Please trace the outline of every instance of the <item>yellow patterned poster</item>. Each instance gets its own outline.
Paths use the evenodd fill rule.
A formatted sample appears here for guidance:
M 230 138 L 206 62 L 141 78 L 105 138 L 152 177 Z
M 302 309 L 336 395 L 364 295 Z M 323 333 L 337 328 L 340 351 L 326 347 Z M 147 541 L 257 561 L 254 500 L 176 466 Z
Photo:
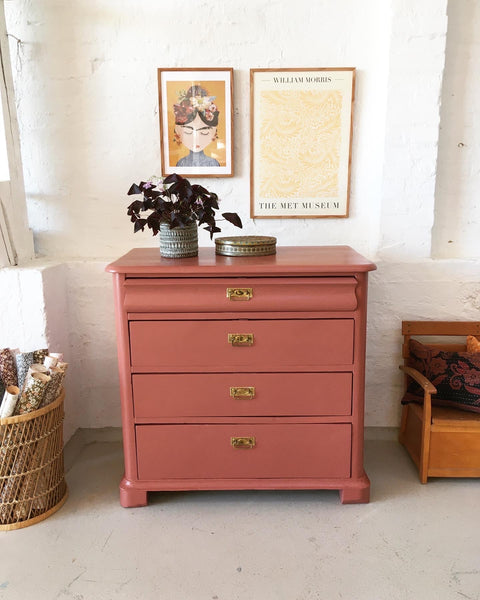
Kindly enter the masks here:
M 251 217 L 261 217 L 348 217 L 350 153 L 355 69 L 351 68 L 342 69 L 290 70 L 251 69 Z

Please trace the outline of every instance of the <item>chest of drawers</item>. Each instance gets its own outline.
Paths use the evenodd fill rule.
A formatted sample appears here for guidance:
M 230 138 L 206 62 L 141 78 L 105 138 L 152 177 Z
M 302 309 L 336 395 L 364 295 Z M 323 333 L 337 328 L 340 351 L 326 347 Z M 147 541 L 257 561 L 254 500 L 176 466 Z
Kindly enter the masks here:
M 368 502 L 370 485 L 363 466 L 363 434 L 367 275 L 376 266 L 348 247 L 278 247 L 276 255 L 261 257 L 228 257 L 215 255 L 213 248 L 199 250 L 199 257 L 184 259 L 163 259 L 157 249 L 135 249 L 108 266 L 114 281 L 125 471 L 120 487 L 120 502 L 125 507 L 147 505 L 147 491 L 221 489 L 338 489 L 342 502 Z

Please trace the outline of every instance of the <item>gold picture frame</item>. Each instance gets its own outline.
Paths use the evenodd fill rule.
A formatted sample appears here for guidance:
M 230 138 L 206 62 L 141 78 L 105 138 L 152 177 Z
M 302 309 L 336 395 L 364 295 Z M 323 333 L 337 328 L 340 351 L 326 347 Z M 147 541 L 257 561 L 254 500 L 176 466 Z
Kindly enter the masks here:
M 352 66 L 339 68 L 250 69 L 250 109 L 251 127 L 250 140 L 251 162 L 250 180 L 251 190 L 251 218 L 303 218 L 348 217 L 349 209 L 353 109 L 356 70 Z
M 162 176 L 174 173 L 189 177 L 233 177 L 233 68 L 158 68 L 158 79 L 159 114 Z

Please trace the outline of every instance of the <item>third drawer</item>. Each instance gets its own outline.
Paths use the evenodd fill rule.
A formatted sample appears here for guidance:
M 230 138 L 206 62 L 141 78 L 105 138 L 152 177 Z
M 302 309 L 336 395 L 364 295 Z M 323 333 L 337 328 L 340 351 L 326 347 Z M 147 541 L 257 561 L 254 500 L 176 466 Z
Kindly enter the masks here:
M 333 373 L 230 373 L 204 374 L 133 374 L 133 392 L 135 419 L 156 419 L 176 417 L 269 416 L 345 416 L 351 414 L 352 399 L 352 372 Z

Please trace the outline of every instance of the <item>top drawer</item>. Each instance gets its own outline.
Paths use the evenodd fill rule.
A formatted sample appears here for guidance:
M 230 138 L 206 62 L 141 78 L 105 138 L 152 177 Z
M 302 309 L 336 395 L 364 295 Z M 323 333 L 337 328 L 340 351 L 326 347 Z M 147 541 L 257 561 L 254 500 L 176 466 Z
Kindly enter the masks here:
M 247 278 L 144 279 L 126 279 L 124 305 L 127 312 L 246 312 L 277 311 L 354 311 L 357 306 L 356 289 L 357 281 L 353 276 L 337 277 Z

